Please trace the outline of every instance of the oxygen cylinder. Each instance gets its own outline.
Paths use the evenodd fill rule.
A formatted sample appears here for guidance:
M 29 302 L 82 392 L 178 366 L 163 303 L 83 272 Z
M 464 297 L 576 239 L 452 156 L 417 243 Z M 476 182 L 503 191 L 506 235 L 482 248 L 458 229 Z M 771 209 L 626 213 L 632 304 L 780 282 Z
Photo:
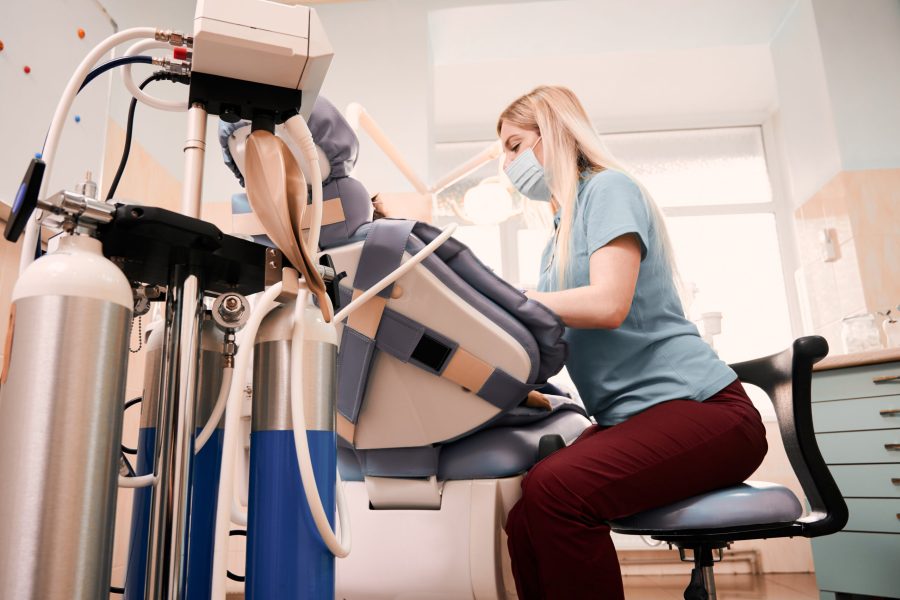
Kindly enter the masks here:
M 153 468 L 162 361 L 162 351 L 164 335 L 162 321 L 151 326 L 149 335 L 144 346 L 145 358 L 145 368 L 135 471 L 135 475 L 145 475 L 153 472 Z M 127 567 L 125 581 L 125 600 L 143 600 L 144 595 L 152 487 L 143 487 L 134 489 Z
M 247 600 L 275 598 L 330 600 L 334 598 L 334 557 L 322 541 L 310 514 L 300 479 L 294 441 L 290 397 L 290 359 L 294 304 L 287 304 L 272 311 L 261 324 L 254 350 L 253 394 L 247 551 L 245 592 Z M 333 527 L 335 502 L 336 448 L 334 405 L 337 347 L 334 327 L 324 323 L 319 309 L 310 306 L 305 312 L 302 382 L 307 432 L 316 482 Z
M 85 235 L 64 235 L 55 251 L 35 261 L 23 272 L 14 287 L 11 326 L 12 341 L 7 372 L 3 373 L 0 391 L 0 507 L 0 598 L 23 600 L 90 600 L 109 596 L 118 473 L 129 336 L 133 304 L 132 291 L 124 274 L 102 255 L 101 242 Z
M 201 600 L 209 599 L 211 585 L 213 540 L 214 533 L 213 524 L 216 508 L 216 496 L 222 452 L 222 421 L 199 453 L 195 455 L 191 496 L 191 524 L 188 549 L 187 598 Z M 161 370 L 163 335 L 162 322 L 150 332 L 145 348 L 146 356 L 143 399 L 138 440 L 136 475 L 152 473 L 155 446 Z M 212 413 L 222 381 L 223 366 L 223 333 L 211 319 L 205 319 L 201 331 L 201 342 L 195 435 L 199 433 Z M 126 600 L 143 600 L 145 589 L 146 563 L 152 488 L 136 488 L 134 493 L 125 594 Z
M 222 455 L 224 418 L 224 413 L 212 435 L 200 451 L 194 455 L 194 464 L 192 470 L 190 524 L 188 551 L 187 584 L 186 599 L 191 600 L 209 600 L 211 592 L 213 553 L 214 549 L 215 523 L 219 479 Z M 200 433 L 212 414 L 223 380 L 224 358 L 223 353 L 224 333 L 215 324 L 211 318 L 206 318 L 202 325 L 197 405 L 195 415 L 195 437 Z

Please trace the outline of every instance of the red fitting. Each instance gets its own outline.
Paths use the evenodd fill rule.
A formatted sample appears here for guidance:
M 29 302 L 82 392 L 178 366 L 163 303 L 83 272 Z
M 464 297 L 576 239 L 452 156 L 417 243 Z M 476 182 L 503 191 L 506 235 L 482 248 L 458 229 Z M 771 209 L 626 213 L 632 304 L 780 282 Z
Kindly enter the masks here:
M 179 60 L 186 60 L 188 55 L 188 49 L 185 47 L 175 47 L 173 53 L 174 59 Z

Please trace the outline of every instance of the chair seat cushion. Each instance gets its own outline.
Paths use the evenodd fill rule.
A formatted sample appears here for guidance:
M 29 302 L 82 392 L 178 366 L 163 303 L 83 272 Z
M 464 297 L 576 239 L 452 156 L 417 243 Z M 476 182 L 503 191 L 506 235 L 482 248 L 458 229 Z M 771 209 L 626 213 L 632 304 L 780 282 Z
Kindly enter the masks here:
M 549 416 L 527 425 L 494 427 L 480 431 L 443 447 L 440 457 L 438 479 L 443 480 L 454 480 L 500 478 L 513 476 L 527 471 L 537 462 L 539 441 L 542 436 L 550 434 L 560 434 L 568 446 L 591 424 L 580 410 L 558 410 Z
M 742 484 L 717 490 L 689 498 L 672 504 L 619 519 L 610 523 L 612 530 L 619 533 L 652 535 L 683 531 L 716 530 L 793 522 L 802 515 L 802 506 L 794 494 L 786 487 L 772 483 L 748 481 Z
M 439 480 L 459 480 L 501 478 L 521 474 L 528 470 L 537 462 L 539 441 L 543 435 L 560 434 L 568 445 L 573 442 L 590 424 L 579 401 L 556 396 L 547 396 L 553 407 L 552 412 L 519 406 L 479 431 L 438 447 L 437 474 Z M 371 451 L 354 451 L 341 442 L 338 449 L 338 464 L 343 481 L 361 481 L 365 475 L 406 477 L 429 476 L 427 472 L 415 473 L 410 468 L 413 455 L 421 452 L 422 448 L 394 449 L 386 461 L 380 455 L 376 465 Z

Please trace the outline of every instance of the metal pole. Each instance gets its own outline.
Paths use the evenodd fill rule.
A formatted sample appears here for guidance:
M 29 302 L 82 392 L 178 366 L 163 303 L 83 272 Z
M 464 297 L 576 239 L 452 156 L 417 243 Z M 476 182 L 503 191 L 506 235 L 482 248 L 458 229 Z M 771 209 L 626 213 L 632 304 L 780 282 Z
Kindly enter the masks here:
M 189 507 L 195 404 L 202 318 L 202 289 L 196 277 L 186 277 L 186 267 L 176 264 L 171 274 L 167 295 L 160 388 L 160 403 L 155 458 L 157 482 L 152 496 L 147 558 L 147 574 L 144 599 L 149 600 L 179 600 L 184 597 L 190 507 Z M 190 333 L 185 345 L 181 343 L 185 330 Z
M 207 117 L 207 112 L 203 103 L 193 103 L 188 112 L 188 134 L 184 145 L 185 163 L 183 191 L 181 209 L 182 214 L 196 218 L 200 218 L 204 159 Z
M 716 600 L 717 596 L 713 570 L 713 566 L 703 566 L 703 574 L 704 582 L 708 596 L 708 600 Z

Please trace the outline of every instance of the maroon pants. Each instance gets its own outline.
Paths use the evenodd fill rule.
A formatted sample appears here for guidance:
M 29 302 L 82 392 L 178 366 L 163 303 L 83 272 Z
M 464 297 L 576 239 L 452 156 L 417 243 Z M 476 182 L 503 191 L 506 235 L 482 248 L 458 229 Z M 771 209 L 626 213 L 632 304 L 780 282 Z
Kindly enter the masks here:
M 706 401 L 675 400 L 656 405 L 613 427 L 590 426 L 574 443 L 537 464 L 522 481 L 523 496 L 508 514 L 506 530 L 518 596 L 522 600 L 624 599 L 623 588 L 618 561 L 607 521 L 655 508 L 708 491 L 742 482 L 757 469 L 767 450 L 764 425 L 739 381 L 734 382 Z

